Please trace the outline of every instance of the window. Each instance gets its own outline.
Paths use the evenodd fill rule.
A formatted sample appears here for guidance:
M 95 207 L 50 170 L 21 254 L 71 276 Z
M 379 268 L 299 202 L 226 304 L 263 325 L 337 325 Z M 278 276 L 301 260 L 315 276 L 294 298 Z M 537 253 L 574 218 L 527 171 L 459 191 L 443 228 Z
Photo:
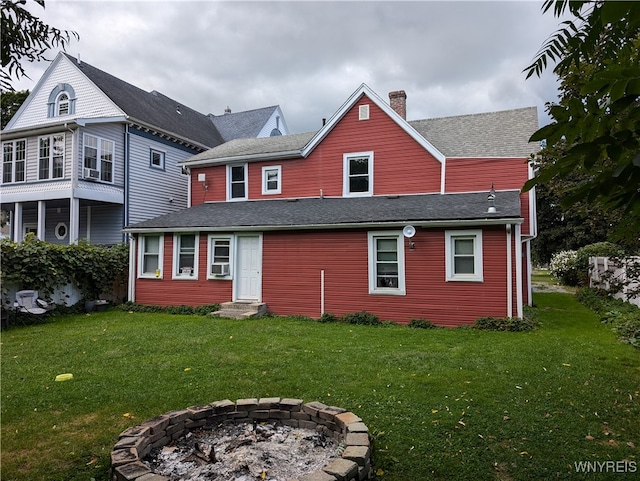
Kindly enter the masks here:
M 58 116 L 62 116 L 70 114 L 70 100 L 68 95 L 66 92 L 62 92 L 62 93 L 58 95 L 56 103 L 56 111 Z
M 209 242 L 208 257 L 208 272 L 207 277 L 210 279 L 217 279 L 224 278 L 229 279 L 231 275 L 232 243 L 231 237 L 216 237 L 210 236 L 208 242 Z
M 47 105 L 47 116 L 51 117 L 72 115 L 75 114 L 75 92 L 73 88 L 70 84 L 60 83 L 53 88 L 49 95 Z
M 227 200 L 247 200 L 247 167 L 246 163 L 241 165 L 231 165 L 227 166 Z
M 65 239 L 68 233 L 68 228 L 66 224 L 67 223 L 61 222 L 56 225 L 55 230 L 55 232 L 54 230 L 57 239 L 61 240 Z
M 483 282 L 482 239 L 482 230 L 461 230 L 459 231 L 446 231 L 445 236 L 446 281 L 466 281 Z
M 165 168 L 165 152 L 159 151 L 154 149 L 150 149 L 150 166 L 157 169 L 164 170 Z
M 371 196 L 373 193 L 373 152 L 364 152 L 360 153 L 345 154 L 343 157 L 343 169 L 344 175 L 343 184 L 343 194 L 345 197 L 366 196 Z
M 3 162 L 2 167 L 3 171 L 2 178 L 2 183 L 22 182 L 26 181 L 25 180 L 26 140 L 17 140 L 3 143 Z
M 198 242 L 199 236 L 196 234 L 175 234 L 174 239 L 173 278 L 193 279 L 197 279 L 198 267 Z
M 140 235 L 139 260 L 139 264 L 138 277 L 158 278 L 162 277 L 163 239 L 163 235 Z
M 369 294 L 380 294 L 403 295 L 406 293 L 405 287 L 404 268 L 404 238 L 401 232 L 392 232 L 385 231 L 381 232 L 369 232 L 368 236 L 369 254 Z
M 262 195 L 277 194 L 281 194 L 281 166 L 270 166 L 268 167 L 262 167 Z
M 113 170 L 114 148 L 114 142 L 87 134 L 85 134 L 83 151 L 84 161 L 84 178 L 96 180 L 98 179 L 107 182 L 113 182 Z
M 64 143 L 65 139 L 64 134 L 58 134 L 39 138 L 39 148 L 38 179 L 43 180 L 61 178 L 64 176 Z

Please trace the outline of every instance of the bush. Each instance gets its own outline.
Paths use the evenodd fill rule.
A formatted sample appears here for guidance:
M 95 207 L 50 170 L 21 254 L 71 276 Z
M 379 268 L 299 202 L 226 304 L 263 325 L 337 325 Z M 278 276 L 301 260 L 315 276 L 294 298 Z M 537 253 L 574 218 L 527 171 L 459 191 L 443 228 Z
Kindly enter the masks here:
M 589 288 L 579 289 L 578 294 L 576 294 L 578 301 L 597 314 L 602 322 L 608 325 L 614 331 L 621 342 L 629 343 L 635 347 L 640 349 L 640 308 L 630 303 L 611 297 L 607 292 L 600 289 Z
M 364 325 L 378 326 L 383 324 L 379 318 L 375 314 L 369 313 L 363 310 L 359 312 L 349 314 L 345 314 L 342 318 L 343 322 L 351 324 Z
M 590 264 L 589 263 L 589 257 L 610 257 L 612 258 L 624 256 L 624 250 L 617 245 L 609 242 L 599 242 L 579 248 L 576 253 L 576 267 L 578 271 L 578 281 L 579 285 L 588 286 Z
M 550 262 L 549 271 L 551 275 L 560 281 L 560 283 L 569 286 L 577 286 L 579 281 L 578 267 L 577 262 L 577 251 L 568 250 L 559 252 L 553 255 Z
M 430 321 L 429 320 L 420 318 L 421 319 L 411 319 L 410 324 L 409 322 L 408 327 L 412 328 L 427 329 L 432 329 L 440 327 L 434 324 Z
M 144 305 L 131 302 L 127 302 L 119 306 L 121 310 L 128 312 L 157 313 L 163 313 L 179 315 L 200 315 L 204 316 L 216 311 L 220 310 L 220 304 L 213 304 L 198 306 L 188 306 L 184 305 L 176 306 L 168 306 Z
M 317 322 L 324 323 L 334 323 L 339 322 L 339 318 L 336 315 L 329 313 L 324 312 L 322 315 L 317 321 Z
M 521 332 L 530 331 L 536 328 L 540 324 L 536 321 L 528 318 L 516 318 L 518 317 L 508 318 L 482 317 L 477 319 L 473 325 L 473 329 L 484 330 L 500 331 Z

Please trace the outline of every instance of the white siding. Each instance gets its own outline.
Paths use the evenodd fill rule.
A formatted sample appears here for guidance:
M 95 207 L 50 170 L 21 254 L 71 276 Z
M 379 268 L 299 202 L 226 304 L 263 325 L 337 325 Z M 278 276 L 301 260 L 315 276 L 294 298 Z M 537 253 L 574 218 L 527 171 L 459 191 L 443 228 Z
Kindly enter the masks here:
M 274 128 L 278 128 L 283 135 L 288 135 L 289 131 L 283 114 L 279 107 L 274 110 L 274 112 L 258 134 L 257 137 L 269 137 L 271 133 Z
M 47 72 L 47 76 L 42 78 L 28 99 L 28 103 L 17 118 L 12 120 L 11 129 L 41 126 L 53 123 L 58 123 L 67 119 L 71 120 L 75 118 L 93 118 L 117 116 L 122 116 L 123 112 L 91 82 L 85 76 L 68 58 L 60 55 L 56 59 Z M 48 117 L 48 110 L 47 105 L 50 93 L 59 83 L 66 83 L 72 86 L 76 95 L 75 114 L 64 117 Z
M 193 155 L 193 154 L 161 142 L 131 133 L 129 147 L 130 164 L 129 168 L 128 187 L 129 217 L 126 221 L 129 225 L 187 207 L 187 176 L 181 173 L 181 168 L 177 166 L 177 162 Z M 150 168 L 150 148 L 165 152 L 165 170 Z

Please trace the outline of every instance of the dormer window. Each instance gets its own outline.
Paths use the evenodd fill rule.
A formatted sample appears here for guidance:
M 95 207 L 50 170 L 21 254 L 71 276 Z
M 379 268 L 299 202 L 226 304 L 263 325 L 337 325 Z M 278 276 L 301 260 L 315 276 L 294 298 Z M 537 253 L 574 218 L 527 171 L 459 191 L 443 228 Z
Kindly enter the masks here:
M 50 93 L 48 101 L 48 117 L 66 116 L 75 114 L 75 92 L 71 85 L 64 83 L 60 83 Z

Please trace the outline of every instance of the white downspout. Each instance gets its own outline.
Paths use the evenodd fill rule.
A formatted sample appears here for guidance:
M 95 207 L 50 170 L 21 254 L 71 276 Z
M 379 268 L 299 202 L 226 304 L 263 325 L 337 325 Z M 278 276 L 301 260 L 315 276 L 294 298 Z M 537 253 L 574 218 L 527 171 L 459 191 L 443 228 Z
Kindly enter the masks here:
M 128 288 L 128 292 L 127 294 L 129 302 L 135 302 L 135 292 L 136 270 L 136 249 L 137 245 L 135 236 L 129 234 L 129 265 Z
M 325 270 L 321 270 L 321 315 L 324 315 L 325 311 Z
M 516 268 L 516 286 L 517 314 L 518 318 L 522 318 L 524 314 L 523 311 L 523 297 L 522 266 L 522 254 L 521 231 L 521 225 L 517 224 L 515 227 Z
M 512 272 L 512 242 L 511 225 L 507 223 L 506 227 L 507 255 L 507 317 L 511 318 L 513 314 L 513 299 Z

